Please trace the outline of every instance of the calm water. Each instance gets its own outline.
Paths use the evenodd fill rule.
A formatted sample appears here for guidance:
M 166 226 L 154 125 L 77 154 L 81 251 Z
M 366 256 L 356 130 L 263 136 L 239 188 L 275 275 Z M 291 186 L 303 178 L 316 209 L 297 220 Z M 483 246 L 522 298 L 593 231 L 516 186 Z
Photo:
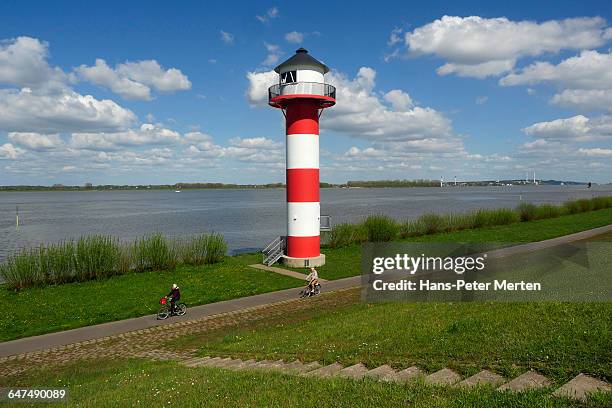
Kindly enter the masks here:
M 128 239 L 152 232 L 160 232 L 172 236 L 183 236 L 209 231 L 217 231 L 225 236 L 232 251 L 262 248 L 269 240 L 285 233 L 285 206 L 283 189 L 267 190 L 203 190 L 178 192 L 170 191 L 78 192 L 50 192 L 0 193 L 0 262 L 10 253 L 17 249 L 89 234 L 108 234 Z M 426 212 L 458 212 L 479 208 L 514 207 L 522 200 L 538 203 L 557 203 L 568 199 L 589 198 L 598 195 L 612 195 L 612 186 L 598 186 L 588 190 L 584 187 L 554 186 L 514 186 L 510 187 L 471 187 L 376 189 L 322 189 L 321 194 L 322 214 L 332 215 L 332 223 L 358 220 L 369 214 L 382 213 L 398 218 L 412 218 Z M 15 230 L 15 206 L 19 206 L 21 227 Z

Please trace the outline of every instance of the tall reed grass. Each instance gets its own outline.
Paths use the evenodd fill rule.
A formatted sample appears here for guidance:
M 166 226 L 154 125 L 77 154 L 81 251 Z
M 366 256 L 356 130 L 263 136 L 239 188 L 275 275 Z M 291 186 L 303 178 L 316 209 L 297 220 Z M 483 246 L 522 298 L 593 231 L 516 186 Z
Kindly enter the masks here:
M 0 267 L 0 274 L 10 289 L 17 290 L 30 287 L 107 278 L 116 275 L 154 270 L 173 270 L 178 264 L 193 265 L 213 264 L 222 261 L 227 251 L 227 245 L 222 235 L 217 233 L 211 233 L 180 240 L 170 240 L 159 234 L 155 234 L 142 237 L 129 244 L 123 244 L 115 237 L 96 235 L 23 250 L 11 255 Z
M 439 214 L 431 213 L 424 214 L 416 219 L 399 222 L 388 217 L 379 215 L 374 215 L 367 218 L 361 223 L 355 224 L 346 223 L 335 225 L 327 236 L 326 245 L 335 248 L 346 246 L 355 243 L 366 241 L 376 242 L 393 240 L 398 237 L 405 238 L 440 233 L 502 225 L 528 221 L 558 217 L 564 215 L 608 208 L 612 208 L 612 197 L 597 197 L 590 199 L 584 199 L 566 202 L 561 205 L 521 203 L 516 209 L 503 208 L 499 209 L 481 209 L 466 213 Z

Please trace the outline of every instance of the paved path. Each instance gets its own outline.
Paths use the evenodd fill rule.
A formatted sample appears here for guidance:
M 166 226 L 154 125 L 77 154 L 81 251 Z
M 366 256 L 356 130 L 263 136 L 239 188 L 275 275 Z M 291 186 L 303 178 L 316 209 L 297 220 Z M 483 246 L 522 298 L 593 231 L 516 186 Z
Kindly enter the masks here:
M 292 299 L 298 299 L 301 288 L 292 288 L 284 290 L 213 303 L 189 308 L 187 315 L 162 321 L 156 319 L 156 315 L 151 315 L 95 325 L 54 333 L 41 335 L 0 343 L 0 358 L 16 354 L 26 353 L 114 335 L 159 326 L 220 314 Z M 327 292 L 359 286 L 361 277 L 357 276 L 327 282 L 322 291 Z
M 268 266 L 261 264 L 254 264 L 248 266 L 250 267 L 277 273 L 283 275 L 303 280 L 305 281 L 306 275 L 298 272 L 282 268 L 272 266 Z M 319 282 L 326 282 L 326 280 L 319 278 Z
M 159 322 L 154 314 L 146 316 L 85 327 L 54 333 L 31 337 L 0 343 L 0 357 L 32 352 L 120 334 L 183 321 L 187 321 L 215 315 L 297 298 L 299 294 L 300 288 L 294 288 L 235 299 L 189 308 L 187 315 Z M 526 252 L 530 252 L 570 242 L 591 238 L 605 233 L 612 232 L 612 224 L 606 226 L 544 241 L 519 245 L 490 252 L 489 256 L 503 257 Z M 326 282 L 323 288 L 326 292 L 361 286 L 361 275 Z

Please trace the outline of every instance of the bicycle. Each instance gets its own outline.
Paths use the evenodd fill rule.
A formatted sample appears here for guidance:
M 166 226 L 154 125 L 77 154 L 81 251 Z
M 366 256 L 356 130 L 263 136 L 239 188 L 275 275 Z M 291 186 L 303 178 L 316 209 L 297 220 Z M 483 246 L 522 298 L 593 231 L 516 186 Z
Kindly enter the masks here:
M 308 286 L 301 291 L 300 294 L 300 298 L 312 297 L 313 296 L 320 294 L 321 286 L 321 285 L 317 283 L 311 291 L 310 286 Z
M 176 303 L 174 312 L 171 312 L 170 308 L 171 306 L 166 297 L 162 297 L 159 302 L 162 306 L 157 313 L 157 320 L 164 320 L 171 316 L 171 315 L 182 316 L 186 314 L 187 308 L 186 304 L 181 302 L 182 303 Z

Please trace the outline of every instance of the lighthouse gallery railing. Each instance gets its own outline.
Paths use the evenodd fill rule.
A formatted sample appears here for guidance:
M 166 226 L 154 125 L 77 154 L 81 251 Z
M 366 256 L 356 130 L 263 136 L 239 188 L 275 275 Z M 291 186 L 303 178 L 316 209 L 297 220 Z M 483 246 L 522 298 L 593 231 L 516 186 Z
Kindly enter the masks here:
M 315 95 L 320 95 L 336 99 L 336 88 L 330 84 L 314 82 L 294 82 L 296 83 L 276 84 L 270 87 L 269 88 L 269 100 L 282 95 L 300 94 Z

